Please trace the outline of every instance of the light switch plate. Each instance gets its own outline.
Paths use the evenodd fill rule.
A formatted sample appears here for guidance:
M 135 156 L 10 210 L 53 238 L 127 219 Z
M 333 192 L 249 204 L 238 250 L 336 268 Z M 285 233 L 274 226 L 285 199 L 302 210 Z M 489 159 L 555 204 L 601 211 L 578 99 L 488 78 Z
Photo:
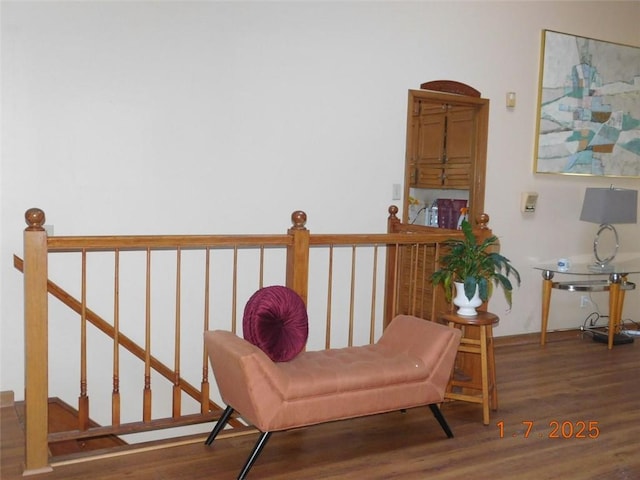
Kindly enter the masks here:
M 521 213 L 534 213 L 536 208 L 538 196 L 538 192 L 523 192 L 521 200 Z
M 400 200 L 401 198 L 401 184 L 396 183 L 392 185 L 392 200 Z

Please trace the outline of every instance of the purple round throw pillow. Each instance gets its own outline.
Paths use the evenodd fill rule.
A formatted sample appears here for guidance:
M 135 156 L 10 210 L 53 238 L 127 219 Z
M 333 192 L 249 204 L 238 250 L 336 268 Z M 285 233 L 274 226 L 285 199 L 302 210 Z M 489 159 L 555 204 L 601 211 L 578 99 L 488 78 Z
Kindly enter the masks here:
M 300 296 L 288 287 L 280 286 L 269 286 L 259 290 L 252 295 L 245 306 L 243 318 L 243 335 L 246 340 L 260 348 L 275 362 L 282 362 L 291 360 L 303 350 L 308 337 L 308 317 L 306 307 Z

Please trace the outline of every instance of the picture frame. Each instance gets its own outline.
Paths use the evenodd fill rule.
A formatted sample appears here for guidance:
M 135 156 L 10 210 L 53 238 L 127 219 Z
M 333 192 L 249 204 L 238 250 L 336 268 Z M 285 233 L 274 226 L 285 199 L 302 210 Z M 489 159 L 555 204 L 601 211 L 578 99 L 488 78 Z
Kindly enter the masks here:
M 543 29 L 541 50 L 534 164 L 534 173 L 640 178 L 640 47 L 620 44 Z

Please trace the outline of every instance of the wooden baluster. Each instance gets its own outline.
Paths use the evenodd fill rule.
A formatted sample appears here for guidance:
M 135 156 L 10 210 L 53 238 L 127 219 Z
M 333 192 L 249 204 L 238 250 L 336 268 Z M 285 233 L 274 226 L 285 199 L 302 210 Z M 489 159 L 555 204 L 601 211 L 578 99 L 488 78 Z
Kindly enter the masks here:
M 114 259 L 115 264 L 114 271 L 114 321 L 113 344 L 113 379 L 112 402 L 112 425 L 116 426 L 120 424 L 120 403 L 119 380 L 119 344 L 120 340 L 119 323 L 119 255 L 119 249 L 116 249 Z
M 427 285 L 429 289 L 430 295 L 426 300 L 425 305 L 427 318 L 434 319 L 436 318 L 436 309 L 435 305 L 436 299 L 436 290 L 434 285 L 433 285 L 431 277 L 429 276 L 426 281 Z M 428 268 L 430 273 L 435 271 L 435 266 L 437 247 L 437 243 L 432 243 L 429 248 L 430 250 L 430 255 L 425 261 L 425 268 Z
M 25 219 L 28 226 L 23 233 L 24 255 L 24 300 L 25 356 L 25 458 L 24 475 L 28 475 L 50 471 L 47 436 L 48 422 L 48 307 L 47 284 L 48 273 L 47 254 L 47 235 L 43 226 L 45 222 L 45 214 L 41 209 L 31 208 L 25 214 Z
M 209 328 L 210 300 L 210 260 L 211 262 L 210 253 L 210 248 L 207 247 L 205 251 L 205 268 L 204 291 L 204 311 L 203 328 L 206 332 Z
M 422 244 L 422 254 L 420 258 L 422 258 L 422 270 L 420 274 L 421 282 L 421 287 L 420 291 L 422 292 L 419 301 L 420 309 L 417 315 L 421 318 L 435 318 L 425 314 L 425 297 L 427 290 L 427 285 L 430 281 L 430 277 L 427 271 L 427 263 L 429 248 L 428 244 Z
M 80 395 L 78 401 L 78 427 L 80 431 L 84 431 L 88 429 L 89 425 L 89 398 L 87 394 L 87 340 L 86 336 L 87 330 L 87 287 L 86 282 L 87 268 L 86 263 L 87 257 L 85 248 L 82 252 L 81 279 L 81 313 L 80 352 Z
M 351 264 L 350 291 L 349 321 L 348 340 L 348 346 L 353 346 L 354 317 L 355 292 L 356 266 L 356 246 L 352 245 Z
M 205 253 L 205 259 L 204 304 L 204 309 L 203 330 L 205 331 L 209 330 L 210 308 L 210 248 L 207 247 Z M 203 341 L 202 372 L 200 395 L 201 413 L 205 413 L 209 411 L 209 394 L 208 371 L 208 358 L 206 348 Z
M 452 312 L 454 307 L 452 303 L 446 301 L 446 293 L 442 284 L 433 285 L 432 302 L 432 313 L 430 318 L 437 318 L 437 315 L 442 312 Z M 439 259 L 444 253 L 443 251 L 446 247 L 441 243 L 436 243 L 434 255 L 434 271 L 439 269 Z
M 422 317 L 421 312 L 421 298 L 420 292 L 422 291 L 420 287 L 424 281 L 424 269 L 420 269 L 422 256 L 424 253 L 424 245 L 416 244 L 415 247 L 415 262 L 414 266 L 415 276 L 415 280 L 413 288 L 413 298 L 412 315 Z
M 210 384 L 208 381 L 208 366 L 203 367 L 203 379 L 201 383 L 201 413 L 204 414 L 209 412 L 210 406 L 209 398 L 210 394 Z
M 418 249 L 418 244 L 410 245 L 410 250 L 411 254 L 410 257 L 409 266 L 411 273 L 411 281 L 409 286 L 408 311 L 411 315 L 416 315 L 417 288 L 418 276 L 418 258 L 419 254 Z
M 238 249 L 237 244 L 234 248 L 233 264 L 232 283 L 232 296 L 231 300 L 232 324 L 232 330 L 235 334 L 237 330 L 237 277 L 238 255 Z
M 174 346 L 174 374 L 173 385 L 172 412 L 173 418 L 179 418 L 181 413 L 181 399 L 180 376 L 180 364 L 181 350 L 180 346 L 181 332 L 181 250 L 179 246 L 176 251 L 176 277 L 175 310 L 175 323 Z
M 407 285 L 399 283 L 398 310 L 396 313 L 411 314 L 411 308 L 412 288 L 414 283 L 413 270 L 412 272 L 413 247 L 409 245 L 403 245 L 400 249 L 400 259 L 402 275 L 398 280 L 400 283 L 404 277 L 406 277 Z
M 152 391 L 151 388 L 151 303 L 151 251 L 148 247 L 146 250 L 146 282 L 145 305 L 145 338 L 144 361 L 144 379 L 143 402 L 143 422 L 151 422 Z
M 332 243 L 329 247 L 329 258 L 328 273 L 327 296 L 326 318 L 325 337 L 325 350 L 330 348 L 332 312 L 332 308 L 333 272 L 333 262 L 334 246 Z
M 372 286 L 371 305 L 370 326 L 370 330 L 369 343 L 373 344 L 375 340 L 375 330 L 376 310 L 377 288 L 377 280 L 378 252 L 378 246 L 377 243 L 374 247 L 373 255 Z
M 400 284 L 402 272 L 401 273 L 402 259 L 402 246 L 396 243 L 392 248 L 393 255 L 392 264 L 394 268 L 389 279 L 393 280 L 394 283 L 390 284 L 387 288 L 390 294 L 388 298 L 385 298 L 385 303 L 389 301 L 389 316 L 385 318 L 385 328 L 399 312 L 400 292 L 401 286 Z
M 264 245 L 260 245 L 260 259 L 259 288 L 263 288 L 264 284 L 264 254 L 265 250 Z

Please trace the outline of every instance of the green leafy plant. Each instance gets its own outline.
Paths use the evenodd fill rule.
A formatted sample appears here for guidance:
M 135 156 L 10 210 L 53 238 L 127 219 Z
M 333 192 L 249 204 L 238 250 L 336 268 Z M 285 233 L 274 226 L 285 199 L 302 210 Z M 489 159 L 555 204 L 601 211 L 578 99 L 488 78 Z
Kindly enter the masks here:
M 511 264 L 509 259 L 491 249 L 498 246 L 498 238 L 493 235 L 478 243 L 477 239 L 469 222 L 465 220 L 461 224 L 464 239 L 448 239 L 443 244 L 448 247 L 447 253 L 439 258 L 439 269 L 432 274 L 432 281 L 434 285 L 443 284 L 447 301 L 451 301 L 455 281 L 464 284 L 465 295 L 469 300 L 474 296 L 477 285 L 479 295 L 482 301 L 486 302 L 492 294 L 494 286 L 502 286 L 507 303 L 511 308 L 513 286 L 508 277 L 512 276 L 520 286 L 520 274 Z

